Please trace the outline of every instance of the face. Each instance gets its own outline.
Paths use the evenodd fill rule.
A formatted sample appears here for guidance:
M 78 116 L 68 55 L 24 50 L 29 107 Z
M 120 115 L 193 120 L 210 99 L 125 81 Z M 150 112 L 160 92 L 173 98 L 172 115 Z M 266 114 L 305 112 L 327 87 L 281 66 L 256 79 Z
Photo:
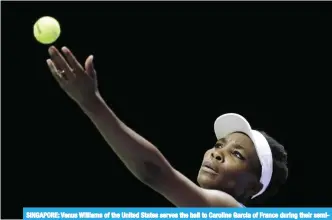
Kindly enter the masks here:
M 233 133 L 217 141 L 214 147 L 205 153 L 202 165 L 199 171 L 197 180 L 201 187 L 209 189 L 215 189 L 224 191 L 235 197 L 248 197 L 254 195 L 260 190 L 261 184 L 259 183 L 260 173 L 260 163 L 253 143 L 249 137 L 242 133 Z

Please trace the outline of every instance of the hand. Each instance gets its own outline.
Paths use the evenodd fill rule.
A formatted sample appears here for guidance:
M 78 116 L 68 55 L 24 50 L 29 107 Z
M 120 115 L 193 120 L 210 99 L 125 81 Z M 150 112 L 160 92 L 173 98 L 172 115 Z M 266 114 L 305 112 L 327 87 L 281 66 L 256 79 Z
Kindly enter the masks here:
M 62 89 L 75 101 L 80 105 L 88 103 L 97 97 L 99 97 L 99 91 L 98 93 L 97 83 L 96 72 L 93 66 L 93 56 L 91 55 L 86 59 L 84 69 L 82 66 L 68 48 L 64 47 L 62 49 L 65 59 L 62 55 L 54 46 L 49 48 L 50 59 L 46 60 L 52 74 L 59 84 Z

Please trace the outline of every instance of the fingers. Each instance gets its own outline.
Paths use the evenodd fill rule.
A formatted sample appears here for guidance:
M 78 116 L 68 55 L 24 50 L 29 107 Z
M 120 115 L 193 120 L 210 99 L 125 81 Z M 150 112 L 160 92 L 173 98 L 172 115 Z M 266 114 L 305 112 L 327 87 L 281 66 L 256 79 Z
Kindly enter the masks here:
M 76 58 L 67 47 L 63 47 L 62 50 L 62 51 L 64 54 L 71 68 L 76 72 L 78 73 L 76 74 L 83 73 L 84 73 L 84 70 L 80 63 L 78 62 Z
M 96 79 L 96 74 L 93 63 L 93 57 L 91 54 L 86 60 L 85 65 L 85 69 L 89 76 L 94 79 L 95 77 Z
M 88 57 L 85 63 L 85 70 L 82 66 L 77 60 L 75 56 L 72 53 L 66 46 L 61 49 L 64 55 L 64 57 L 63 58 L 62 54 L 53 46 L 49 48 L 49 53 L 51 57 L 51 60 L 47 60 L 48 65 L 54 77 L 60 82 L 63 82 L 60 80 L 70 80 L 74 79 L 79 76 L 85 75 L 87 73 L 90 77 L 94 79 L 96 75 L 93 65 L 93 57 L 92 55 Z M 58 74 L 62 72 L 64 73 L 62 74 Z
M 58 82 L 59 83 L 61 84 L 63 79 L 63 76 L 59 74 L 59 72 L 56 67 L 52 60 L 51 59 L 47 59 L 47 64 L 53 76 Z
M 68 79 L 71 79 L 75 77 L 73 72 L 71 68 L 65 59 L 57 49 L 53 46 L 49 48 L 49 53 L 52 61 L 57 71 L 64 71 L 66 75 L 67 78 L 68 76 Z

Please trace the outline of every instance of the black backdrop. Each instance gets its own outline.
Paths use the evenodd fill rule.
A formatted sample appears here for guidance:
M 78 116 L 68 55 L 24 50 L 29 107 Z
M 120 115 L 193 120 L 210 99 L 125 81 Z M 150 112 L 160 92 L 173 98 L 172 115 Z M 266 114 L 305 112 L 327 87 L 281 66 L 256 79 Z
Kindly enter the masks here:
M 89 120 L 74 103 L 60 90 L 48 71 L 45 61 L 48 57 L 47 47 L 36 42 L 32 34 L 33 23 L 40 17 L 46 15 L 53 16 L 61 22 L 62 33 L 55 46 L 69 46 L 82 63 L 89 54 L 94 54 L 101 93 L 118 116 L 132 128 L 156 145 L 176 168 L 194 181 L 204 152 L 214 144 L 213 122 L 221 113 L 234 112 L 244 115 L 256 129 L 262 129 L 284 144 L 289 153 L 290 176 L 286 186 L 264 206 L 331 206 L 330 155 L 331 143 L 328 124 L 329 116 L 325 115 L 330 100 L 325 97 L 330 89 L 322 75 L 332 72 L 323 66 L 332 60 L 327 46 L 330 36 L 331 7 L 329 3 L 223 3 L 219 2 L 207 3 L 135 3 L 41 2 L 2 2 L 2 118 L 3 126 L 2 159 L 2 218 L 21 218 L 22 206 L 97 206 L 101 207 L 123 206 L 172 206 L 169 202 L 135 179 L 126 169 L 103 140 Z

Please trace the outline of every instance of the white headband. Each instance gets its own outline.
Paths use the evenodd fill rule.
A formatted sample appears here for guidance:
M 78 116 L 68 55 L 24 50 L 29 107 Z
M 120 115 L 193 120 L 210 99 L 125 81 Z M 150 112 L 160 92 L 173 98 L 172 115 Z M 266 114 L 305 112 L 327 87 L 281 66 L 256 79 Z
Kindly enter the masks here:
M 253 142 L 256 149 L 257 154 L 261 164 L 261 171 L 262 169 L 261 175 L 260 182 L 263 186 L 261 190 L 256 194 L 252 198 L 256 197 L 263 193 L 269 185 L 272 177 L 273 169 L 273 159 L 271 149 L 265 137 L 259 132 L 255 130 L 252 130 L 250 125 L 244 117 L 240 115 L 232 113 L 228 113 L 220 116 L 216 120 L 214 124 L 214 129 L 216 136 L 218 140 L 232 133 L 236 132 L 240 132 L 244 133 L 250 137 Z

